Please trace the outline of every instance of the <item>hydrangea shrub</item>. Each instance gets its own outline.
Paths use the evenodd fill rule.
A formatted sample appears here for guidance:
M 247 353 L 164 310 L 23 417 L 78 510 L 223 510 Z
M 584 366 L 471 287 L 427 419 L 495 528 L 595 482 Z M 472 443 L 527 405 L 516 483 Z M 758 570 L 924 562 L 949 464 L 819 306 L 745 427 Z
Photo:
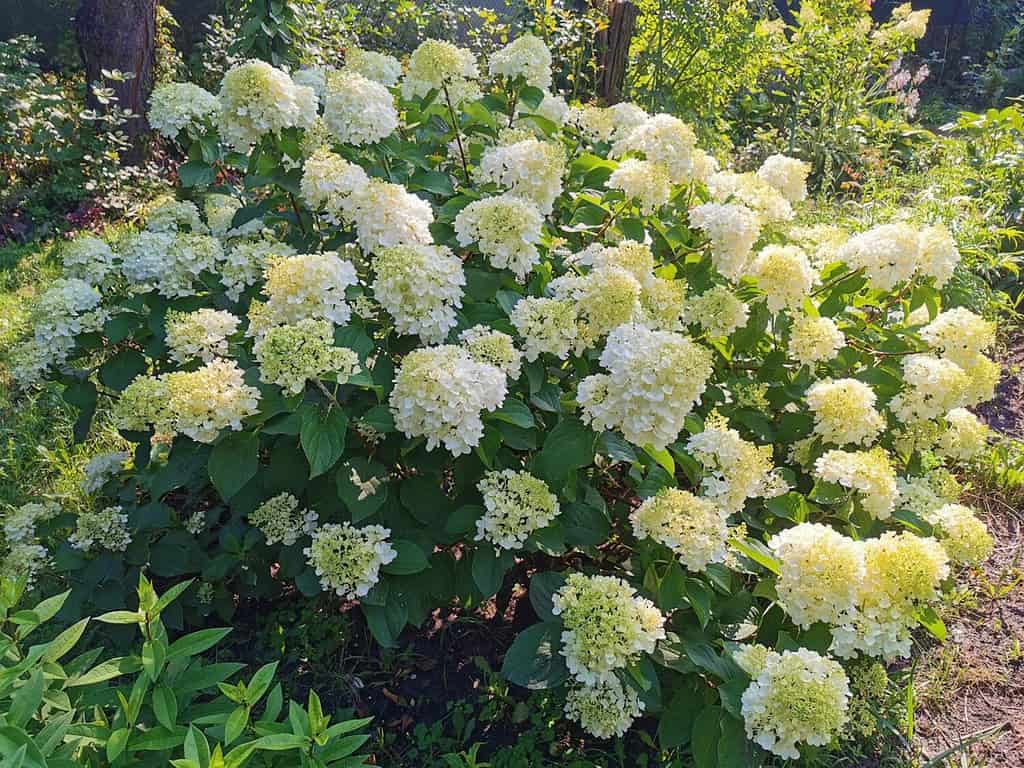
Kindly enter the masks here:
M 77 519 L 37 504 L 8 519 L 8 569 L 65 571 L 79 603 L 119 604 L 121 586 L 141 567 L 160 579 L 199 578 L 166 621 L 199 626 L 212 611 L 228 619 L 240 599 L 272 600 L 286 590 L 356 601 L 378 643 L 389 647 L 441 606 L 475 607 L 516 582 L 529 586 L 520 610 L 537 614 L 508 650 L 503 672 L 521 686 L 565 690 L 565 714 L 598 738 L 623 734 L 640 716 L 658 718 L 661 745 L 737 756 L 745 766 L 829 743 L 843 732 L 851 696 L 842 662 L 861 655 L 889 659 L 907 655 L 915 627 L 945 633 L 933 610 L 955 563 L 979 563 L 992 547 L 983 525 L 960 500 L 952 469 L 985 448 L 986 430 L 968 408 L 992 396 L 1000 368 L 985 355 L 994 343 L 993 323 L 946 302 L 941 291 L 960 259 L 950 233 L 931 223 L 887 222 L 859 234 L 793 226 L 795 210 L 805 204 L 807 163 L 774 155 L 756 172 L 723 171 L 681 120 L 635 107 L 568 106 L 550 87 L 550 55 L 539 39 L 524 35 L 484 63 L 448 42 L 425 41 L 403 65 L 381 54 L 352 50 L 344 68 L 289 73 L 255 60 L 231 68 L 217 96 L 175 83 L 154 93 L 152 123 L 186 150 L 179 198 L 156 205 L 143 230 L 108 243 L 85 237 L 64 247 L 68 274 L 42 296 L 33 335 L 21 346 L 18 376 L 25 387 L 49 376 L 63 382 L 83 436 L 101 398 L 134 451 L 93 461 L 86 477 L 98 509 Z

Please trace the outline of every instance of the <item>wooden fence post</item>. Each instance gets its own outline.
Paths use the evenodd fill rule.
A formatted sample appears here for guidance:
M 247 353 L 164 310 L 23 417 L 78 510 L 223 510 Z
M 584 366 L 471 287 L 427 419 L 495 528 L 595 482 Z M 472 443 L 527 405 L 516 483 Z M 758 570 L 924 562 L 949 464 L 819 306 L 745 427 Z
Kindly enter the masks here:
M 639 10 L 633 0 L 609 0 L 608 7 L 609 27 L 599 35 L 598 48 L 602 51 L 599 87 L 599 94 L 605 105 L 613 105 L 621 100 L 629 53 L 630 42 L 634 33 Z

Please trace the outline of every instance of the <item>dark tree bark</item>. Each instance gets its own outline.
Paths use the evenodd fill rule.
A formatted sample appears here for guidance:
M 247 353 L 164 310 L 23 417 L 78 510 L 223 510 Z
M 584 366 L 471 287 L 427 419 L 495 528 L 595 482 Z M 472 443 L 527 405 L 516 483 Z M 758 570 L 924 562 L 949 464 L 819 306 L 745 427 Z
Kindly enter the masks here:
M 602 51 L 599 88 L 599 94 L 605 104 L 610 105 L 620 102 L 628 60 L 630 43 L 634 32 L 639 10 L 633 0 L 609 0 L 608 7 L 609 24 L 607 29 L 599 34 L 598 47 Z
M 103 82 L 102 70 L 118 70 L 135 76 L 124 81 L 104 83 L 114 89 L 120 108 L 130 110 L 135 116 L 128 120 L 123 129 L 135 147 L 128 161 L 139 159 L 148 127 L 145 117 L 149 96 L 153 89 L 157 0 L 81 0 L 75 23 L 80 52 L 88 83 Z M 88 91 L 87 104 L 94 109 L 103 109 Z

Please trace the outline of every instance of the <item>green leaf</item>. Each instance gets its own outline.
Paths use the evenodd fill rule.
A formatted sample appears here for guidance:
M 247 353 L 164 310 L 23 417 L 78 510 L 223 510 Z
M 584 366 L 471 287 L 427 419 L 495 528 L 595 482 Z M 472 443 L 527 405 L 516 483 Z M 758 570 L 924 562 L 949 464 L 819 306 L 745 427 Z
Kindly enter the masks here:
M 201 730 L 192 725 L 190 725 L 184 741 L 184 752 L 186 759 L 191 760 L 202 768 L 206 768 L 209 764 L 210 760 L 210 747 L 205 735 Z
M 233 432 L 225 437 L 213 447 L 208 464 L 210 478 L 223 499 L 227 501 L 234 497 L 248 481 L 254 477 L 258 468 L 258 458 L 259 438 L 255 433 L 245 432 Z
M 148 369 L 146 358 L 140 353 L 133 349 L 124 349 L 112 357 L 100 366 L 99 377 L 102 383 L 113 390 L 122 391 L 138 376 L 145 373 Z
M 540 453 L 535 458 L 535 471 L 553 490 L 561 490 L 569 474 L 592 463 L 596 438 L 595 433 L 578 419 L 569 417 L 562 420 L 551 430 Z
M 11 697 L 10 708 L 6 716 L 8 724 L 23 728 L 42 703 L 44 688 L 44 678 L 42 669 L 36 669 L 27 680 L 19 686 Z
M 525 86 L 518 92 L 518 100 L 531 110 L 536 111 L 545 98 L 544 91 L 536 86 Z
M 170 731 L 175 728 L 178 710 L 177 700 L 173 691 L 166 684 L 160 684 L 153 690 L 152 699 L 153 710 L 158 722 Z
M 125 749 L 129 738 L 130 732 L 127 728 L 124 727 L 113 730 L 107 740 L 105 751 L 108 762 L 113 763 L 118 759 Z
M 552 621 L 536 624 L 519 633 L 506 654 L 501 671 L 505 678 L 516 684 L 529 689 L 545 689 L 558 687 L 568 679 L 569 674 L 563 658 L 559 652 L 562 627 L 561 622 Z
M 246 728 L 249 718 L 249 708 L 245 706 L 239 706 L 232 711 L 225 724 L 225 738 L 224 743 L 227 747 L 238 738 Z
M 206 186 L 212 184 L 216 179 L 216 170 L 212 167 L 204 162 L 191 160 L 179 166 L 178 173 L 180 179 L 183 187 L 187 187 Z
M 101 663 L 89 671 L 68 681 L 64 687 L 74 687 L 97 684 L 123 675 L 132 674 L 142 669 L 142 660 L 136 656 L 117 657 Z
M 86 617 L 63 631 L 48 644 L 46 650 L 41 659 L 46 662 L 54 662 L 58 661 L 75 646 L 82 635 L 90 619 Z
M 419 573 L 430 567 L 427 557 L 421 548 L 413 542 L 406 540 L 396 540 L 392 545 L 398 554 L 392 562 L 382 566 L 381 570 L 387 573 L 397 575 L 409 575 Z
M 508 397 L 499 409 L 490 413 L 487 418 L 509 423 L 522 428 L 527 429 L 534 427 L 535 423 L 533 415 L 528 406 L 520 400 L 512 397 Z
M 695 768 L 718 768 L 718 745 L 720 737 L 720 722 L 723 715 L 722 709 L 717 706 L 711 706 L 702 710 L 694 720 L 691 735 L 691 747 Z
M 151 681 L 156 682 L 159 678 L 166 660 L 167 647 L 165 641 L 159 637 L 155 637 L 152 641 L 148 641 L 143 644 L 142 653 L 142 663 L 144 671 Z
M 947 629 L 943 621 L 931 607 L 926 607 L 919 610 L 915 616 L 919 624 L 923 627 L 934 637 L 941 642 L 945 642 L 947 638 Z
M 480 547 L 473 553 L 471 570 L 474 582 L 480 591 L 486 598 L 495 594 L 501 586 L 505 574 L 514 562 L 512 555 L 506 550 L 496 551 L 489 546 L 485 545 Z
M 691 578 L 686 580 L 685 586 L 687 598 L 691 606 L 697 615 L 699 621 L 702 628 L 707 626 L 711 616 L 711 602 L 712 596 L 710 590 L 702 582 Z
M 335 476 L 338 495 L 350 512 L 352 522 L 356 523 L 371 516 L 378 511 L 388 498 L 389 493 L 388 472 L 386 466 L 363 458 L 353 458 L 348 460 L 339 467 Z M 361 485 L 357 486 L 353 479 L 353 472 L 357 476 Z
M 300 433 L 300 443 L 309 462 L 311 478 L 321 475 L 333 466 L 341 456 L 344 450 L 348 418 L 340 408 L 336 407 L 325 410 L 310 405 L 303 406 Z
M 199 654 L 215 645 L 233 630 L 229 628 L 210 628 L 197 631 L 182 637 L 170 644 L 167 653 L 168 660 L 180 657 L 189 657 Z
M 532 605 L 539 618 L 543 621 L 556 621 L 557 617 L 552 612 L 553 606 L 552 597 L 566 582 L 565 576 L 557 572 L 539 572 L 532 576 L 529 586 L 529 598 Z
M 781 562 L 777 559 L 769 548 L 761 542 L 750 538 L 744 539 L 733 538 L 728 541 L 731 546 L 758 564 L 777 575 L 781 574 Z
M 103 623 L 116 624 L 138 624 L 144 620 L 144 615 L 136 611 L 117 610 L 106 613 L 96 617 L 96 620 Z
M 696 718 L 703 705 L 701 699 L 693 690 L 683 689 L 677 692 L 663 712 L 659 721 L 657 733 L 658 741 L 661 748 L 666 750 L 684 746 L 690 742 L 691 736 Z
M 278 664 L 277 662 L 272 662 L 261 667 L 253 676 L 246 688 L 246 692 L 245 696 L 246 702 L 250 707 L 255 706 L 269 688 L 273 680 Z

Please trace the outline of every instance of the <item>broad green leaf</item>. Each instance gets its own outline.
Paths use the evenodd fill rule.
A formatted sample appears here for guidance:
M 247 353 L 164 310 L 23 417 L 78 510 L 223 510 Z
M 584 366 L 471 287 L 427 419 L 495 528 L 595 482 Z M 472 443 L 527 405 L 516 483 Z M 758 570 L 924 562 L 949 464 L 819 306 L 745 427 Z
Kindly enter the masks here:
M 317 477 L 332 467 L 341 456 L 344 450 L 348 418 L 340 408 L 322 409 L 311 405 L 303 406 L 300 433 L 300 442 L 310 465 L 310 477 Z
M 245 432 L 235 432 L 227 435 L 214 446 L 209 459 L 209 476 L 223 499 L 229 500 L 235 496 L 249 480 L 255 476 L 259 463 L 258 458 L 259 438 L 255 433 Z
M 561 622 L 551 621 L 536 624 L 519 633 L 506 654 L 501 671 L 505 678 L 518 685 L 531 689 L 544 689 L 558 687 L 568 679 L 569 674 L 563 657 L 559 652 L 562 627 Z

